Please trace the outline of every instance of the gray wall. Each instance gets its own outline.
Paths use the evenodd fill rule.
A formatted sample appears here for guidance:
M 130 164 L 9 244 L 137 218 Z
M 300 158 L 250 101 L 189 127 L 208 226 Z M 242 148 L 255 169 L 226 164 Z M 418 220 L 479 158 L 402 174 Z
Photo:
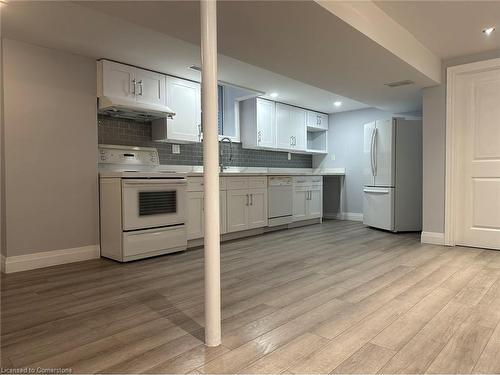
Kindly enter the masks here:
M 5 146 L 6 242 L 6 256 L 24 255 L 36 252 L 79 247 L 98 244 L 98 211 L 96 159 L 97 155 L 96 102 L 96 60 L 11 40 L 3 40 L 4 71 Z
M 423 231 L 437 232 L 444 233 L 444 202 L 445 180 L 445 136 L 446 108 L 446 91 L 444 85 L 423 89 L 423 217 Z
M 446 68 L 452 66 L 495 58 L 500 58 L 500 49 L 478 54 L 451 59 L 443 62 L 443 78 L 444 82 L 441 85 L 423 90 L 423 116 L 424 120 L 423 147 L 424 161 L 423 178 L 424 182 L 423 191 L 423 231 L 443 233 L 444 229 L 445 183 L 446 117 Z
M 3 93 L 4 89 L 3 80 L 3 38 L 1 37 L 2 29 L 1 25 L 2 13 L 2 8 L 0 5 L 0 254 L 6 256 L 5 237 L 5 209 L 4 211 L 5 203 L 5 188 L 4 163 L 5 159 L 4 154 L 4 108 Z
M 180 144 L 180 154 L 172 154 L 172 143 L 155 142 L 151 141 L 151 124 L 138 122 L 131 120 L 119 119 L 106 116 L 99 116 L 99 122 L 98 131 L 99 143 L 138 146 L 154 147 L 158 149 L 161 164 L 198 165 L 203 165 L 203 148 L 202 143 Z M 286 152 L 281 152 L 258 150 L 243 149 L 240 143 L 233 143 L 233 160 L 230 166 L 267 167 L 300 168 L 311 168 L 312 164 L 312 159 L 311 155 L 292 154 L 291 160 L 288 160 Z M 226 164 L 229 153 L 229 144 L 225 143 L 222 146 L 224 151 Z
M 344 211 L 351 213 L 362 213 L 363 161 L 363 125 L 368 122 L 382 119 L 391 118 L 393 114 L 374 108 L 370 108 L 361 110 L 349 111 L 329 115 L 328 147 L 329 154 L 325 156 L 314 156 L 313 161 L 313 167 L 329 168 L 346 167 L 345 184 L 345 192 Z M 324 196 L 324 210 L 325 214 L 334 214 L 338 212 L 339 204 L 339 198 L 338 177 L 335 181 L 325 181 Z M 334 154 L 336 160 L 332 160 Z

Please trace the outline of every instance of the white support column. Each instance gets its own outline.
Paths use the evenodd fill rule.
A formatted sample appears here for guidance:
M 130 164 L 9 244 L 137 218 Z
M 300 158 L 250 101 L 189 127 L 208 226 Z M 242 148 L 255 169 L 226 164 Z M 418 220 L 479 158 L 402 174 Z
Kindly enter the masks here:
M 218 122 L 217 60 L 217 25 L 216 10 L 217 4 L 215 0 L 200 0 L 201 26 L 202 100 L 203 144 L 204 179 L 204 226 L 205 286 L 205 345 L 210 346 L 218 346 L 221 342 L 221 314 L 220 261 L 219 178 Z

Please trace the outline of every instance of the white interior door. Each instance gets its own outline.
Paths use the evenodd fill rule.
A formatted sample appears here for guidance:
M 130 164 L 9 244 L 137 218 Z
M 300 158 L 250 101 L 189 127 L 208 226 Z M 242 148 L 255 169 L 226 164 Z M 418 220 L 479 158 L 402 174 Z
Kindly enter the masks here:
M 366 186 L 372 186 L 375 184 L 374 173 L 374 162 L 373 158 L 374 140 L 375 135 L 376 123 L 372 122 L 364 125 L 364 136 L 363 159 L 363 184 Z
M 375 186 L 391 187 L 394 186 L 394 169 L 393 167 L 395 163 L 395 127 L 392 119 L 387 120 L 376 121 L 376 128 L 373 143 L 375 147 L 374 154 Z
M 486 67 L 457 75 L 453 92 L 455 103 L 453 108 L 454 132 L 459 135 L 455 155 L 457 157 L 456 178 L 454 182 L 455 200 L 455 244 L 460 245 L 500 249 L 500 60 L 496 68 Z

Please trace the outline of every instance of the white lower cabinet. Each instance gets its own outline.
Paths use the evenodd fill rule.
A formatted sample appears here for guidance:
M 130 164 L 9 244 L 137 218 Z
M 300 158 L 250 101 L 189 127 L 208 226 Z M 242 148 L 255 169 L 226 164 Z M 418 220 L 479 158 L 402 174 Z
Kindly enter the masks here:
M 308 212 L 309 218 L 317 218 L 322 217 L 322 186 L 313 186 L 310 190 L 309 195 Z
M 187 194 L 187 234 L 188 240 L 196 239 L 204 236 L 204 195 L 203 191 L 189 191 Z M 226 191 L 220 191 L 220 233 L 224 235 L 227 231 L 227 222 L 226 209 L 227 205 L 226 196 Z M 199 190 L 196 188 L 202 188 L 203 184 L 196 181 L 200 178 L 195 178 L 196 180 L 192 183 L 188 182 L 189 185 L 194 186 L 194 189 Z
M 308 208 L 307 206 L 308 200 L 307 201 L 308 191 L 306 186 L 294 186 L 293 203 L 293 220 L 296 221 L 304 220 L 307 218 L 307 214 Z
M 221 186 L 220 197 L 220 233 L 222 234 L 267 226 L 268 221 L 267 198 L 267 177 L 263 176 L 257 177 L 226 177 L 221 179 Z M 204 236 L 204 211 L 203 204 L 204 198 L 202 177 L 189 177 L 188 182 L 187 205 L 187 226 L 188 240 L 200 238 Z
M 203 229 L 204 222 L 203 217 L 203 200 L 204 192 L 187 192 L 187 232 L 188 240 L 199 238 L 203 237 L 204 232 Z
M 248 218 L 248 229 L 257 228 L 267 226 L 268 221 L 267 198 L 267 188 L 265 189 L 249 189 L 249 195 Z
M 227 190 L 227 232 L 234 232 L 248 229 L 248 210 L 249 200 L 248 189 L 240 189 L 236 190 Z
M 322 217 L 322 176 L 313 176 L 311 177 L 307 176 L 305 177 L 294 177 L 293 221 L 298 221 L 318 218 Z
M 263 227 L 267 226 L 268 222 L 267 197 L 267 177 L 235 177 L 233 182 L 231 178 L 227 178 L 227 233 L 232 232 Z M 238 187 L 238 189 L 232 189 L 231 186 Z

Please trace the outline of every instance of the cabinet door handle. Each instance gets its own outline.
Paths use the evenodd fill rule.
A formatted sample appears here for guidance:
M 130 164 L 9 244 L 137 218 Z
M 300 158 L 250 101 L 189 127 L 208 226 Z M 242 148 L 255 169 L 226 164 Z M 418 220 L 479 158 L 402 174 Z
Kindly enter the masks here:
M 143 88 L 142 84 L 143 84 L 142 80 L 138 81 L 138 82 L 140 90 L 139 94 L 137 95 L 142 96 L 143 94 Z
M 201 124 L 198 124 L 198 136 L 200 142 L 201 140 L 202 128 Z
M 249 194 L 246 194 L 246 206 L 249 206 Z
M 260 143 L 262 140 L 262 131 L 258 131 L 258 142 Z
M 250 206 L 253 206 L 253 194 L 250 194 Z
M 130 82 L 132 82 L 132 94 L 135 95 L 136 95 L 136 80 L 134 79 Z

